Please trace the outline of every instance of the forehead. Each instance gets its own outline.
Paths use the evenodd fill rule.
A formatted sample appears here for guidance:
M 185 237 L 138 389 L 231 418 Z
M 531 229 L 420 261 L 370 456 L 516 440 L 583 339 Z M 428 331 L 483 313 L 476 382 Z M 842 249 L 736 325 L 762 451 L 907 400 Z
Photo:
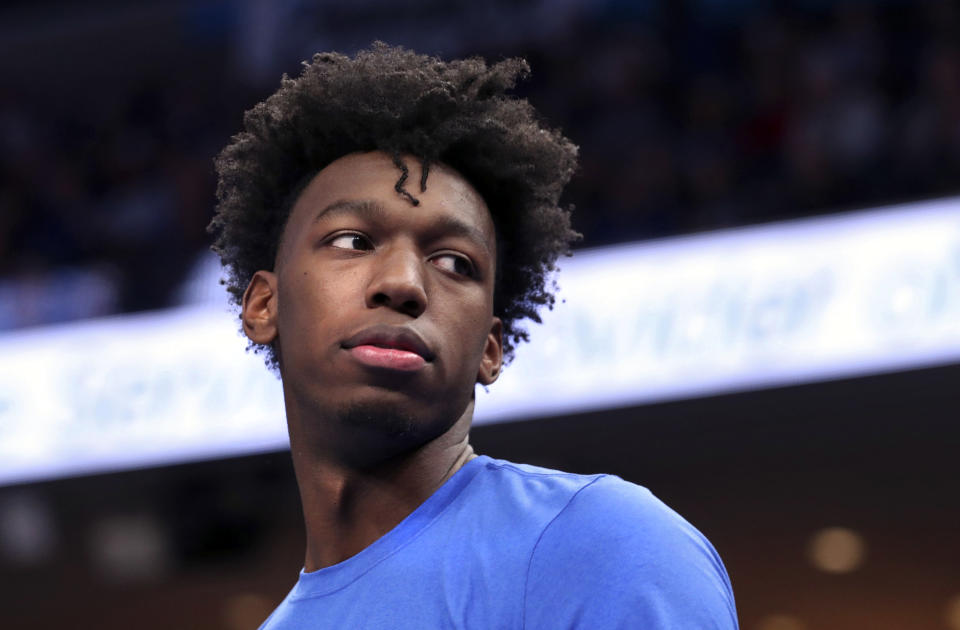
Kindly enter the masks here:
M 371 202 L 384 208 L 410 223 L 444 222 L 453 219 L 465 223 L 483 236 L 492 251 L 494 244 L 494 225 L 485 201 L 472 185 L 454 169 L 442 164 L 430 164 L 426 191 L 420 191 L 421 164 L 418 158 L 409 155 L 402 158 L 408 170 L 408 176 L 402 187 L 420 202 L 416 207 L 394 188 L 402 173 L 389 155 L 379 152 L 350 154 L 336 160 L 317 173 L 304 189 L 293 206 L 284 235 L 283 242 L 307 228 L 324 210 L 336 204 L 354 201 Z

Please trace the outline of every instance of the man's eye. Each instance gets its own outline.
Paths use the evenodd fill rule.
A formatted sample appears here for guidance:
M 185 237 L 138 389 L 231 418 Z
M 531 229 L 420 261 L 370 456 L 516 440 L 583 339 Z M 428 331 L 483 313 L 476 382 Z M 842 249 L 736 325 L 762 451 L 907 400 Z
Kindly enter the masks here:
M 367 238 L 359 234 L 351 233 L 345 233 L 335 237 L 327 243 L 332 246 L 343 249 L 367 251 L 372 249 L 372 245 Z
M 474 277 L 475 274 L 473 266 L 469 260 L 465 257 L 453 254 L 441 254 L 432 258 L 431 262 L 435 265 L 444 270 L 468 277 Z

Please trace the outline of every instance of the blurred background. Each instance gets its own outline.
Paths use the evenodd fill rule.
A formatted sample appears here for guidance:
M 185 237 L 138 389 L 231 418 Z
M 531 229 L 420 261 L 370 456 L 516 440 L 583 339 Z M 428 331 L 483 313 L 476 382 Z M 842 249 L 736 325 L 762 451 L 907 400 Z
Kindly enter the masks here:
M 960 4 L 949 1 L 578 0 L 309 2 L 305 0 L 10 2 L 0 8 L 0 340 L 28 340 L 104 318 L 111 322 L 215 299 L 206 227 L 214 205 L 213 157 L 241 127 L 242 113 L 277 89 L 281 74 L 299 75 L 300 62 L 320 50 L 355 51 L 376 39 L 443 56 L 527 57 L 533 78 L 517 90 L 581 147 L 581 168 L 567 194 L 585 250 L 626 243 L 709 237 L 716 230 L 835 215 L 909 201 L 942 200 L 960 218 L 960 64 Z M 957 394 L 960 353 L 906 369 L 876 370 L 628 403 L 613 401 L 566 413 L 505 413 L 473 431 L 476 449 L 490 455 L 579 472 L 612 472 L 648 487 L 702 530 L 720 551 L 732 578 L 743 630 L 960 630 L 960 487 Z M 255 628 L 292 586 L 302 562 L 303 536 L 293 471 L 283 446 L 267 440 L 236 452 L 113 464 L 113 470 L 23 476 L 0 482 L 0 626 L 7 628 Z M 0 441 L 37 419 L 4 410 L 0 394 Z M 951 254 L 953 278 L 960 274 L 960 248 Z M 228 333 L 236 321 L 219 309 Z

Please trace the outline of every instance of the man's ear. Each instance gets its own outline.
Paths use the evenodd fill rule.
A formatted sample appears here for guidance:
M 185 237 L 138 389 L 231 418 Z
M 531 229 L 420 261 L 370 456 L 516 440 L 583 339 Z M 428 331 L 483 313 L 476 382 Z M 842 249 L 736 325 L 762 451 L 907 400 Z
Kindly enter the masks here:
M 274 273 L 261 270 L 254 274 L 243 295 L 241 316 L 243 329 L 248 338 L 255 343 L 265 345 L 273 343 L 277 336 L 277 279 Z
M 485 343 L 483 354 L 477 376 L 477 382 L 485 386 L 492 384 L 497 379 L 502 368 L 503 357 L 502 322 L 499 317 L 493 317 L 491 327 Z

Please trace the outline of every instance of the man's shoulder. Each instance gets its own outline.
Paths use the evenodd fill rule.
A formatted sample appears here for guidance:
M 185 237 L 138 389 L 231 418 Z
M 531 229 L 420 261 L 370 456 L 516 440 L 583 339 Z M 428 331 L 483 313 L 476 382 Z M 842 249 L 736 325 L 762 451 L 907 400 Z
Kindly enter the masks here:
M 589 475 L 566 472 L 529 464 L 518 463 L 481 455 L 478 459 L 485 470 L 485 477 L 505 487 L 513 487 L 526 493 L 535 495 L 540 494 L 545 496 L 557 494 L 571 496 L 584 487 L 608 475 L 596 474 Z
M 495 508 L 529 524 L 539 523 L 538 527 L 545 527 L 567 509 L 575 497 L 596 485 L 599 489 L 590 492 L 606 498 L 607 505 L 612 508 L 618 499 L 611 493 L 612 485 L 625 484 L 643 491 L 640 487 L 608 475 L 598 474 L 588 475 L 565 472 L 533 465 L 512 462 L 483 456 L 480 463 L 483 469 L 473 482 L 471 496 L 472 501 L 483 504 L 485 509 Z
M 631 529 L 636 529 L 636 518 L 646 522 L 665 522 L 669 525 L 689 525 L 645 488 L 611 474 L 584 474 L 572 473 L 531 465 L 484 457 L 483 464 L 486 470 L 481 482 L 488 490 L 496 492 L 498 496 L 522 502 L 524 509 L 535 509 L 546 504 L 555 511 L 554 527 L 588 527 L 591 522 L 601 522 L 606 529 L 612 524 L 611 520 L 628 522 Z
M 707 538 L 690 523 L 646 488 L 611 474 L 576 474 L 536 466 L 486 458 L 482 484 L 484 488 L 475 498 L 486 510 L 495 505 L 513 523 L 535 537 L 532 567 L 541 562 L 556 567 L 567 564 L 573 567 L 617 563 L 621 567 L 632 564 L 648 567 L 684 564 L 688 566 L 708 565 L 726 578 L 719 556 Z
M 731 587 L 724 566 L 710 542 L 692 525 L 645 488 L 613 475 L 583 475 L 494 460 L 485 463 L 497 486 L 511 489 L 509 494 L 536 512 L 549 504 L 550 516 L 544 519 L 527 565 L 524 592 L 525 619 L 528 628 L 552 627 L 566 619 L 591 620 L 582 627 L 737 628 Z

